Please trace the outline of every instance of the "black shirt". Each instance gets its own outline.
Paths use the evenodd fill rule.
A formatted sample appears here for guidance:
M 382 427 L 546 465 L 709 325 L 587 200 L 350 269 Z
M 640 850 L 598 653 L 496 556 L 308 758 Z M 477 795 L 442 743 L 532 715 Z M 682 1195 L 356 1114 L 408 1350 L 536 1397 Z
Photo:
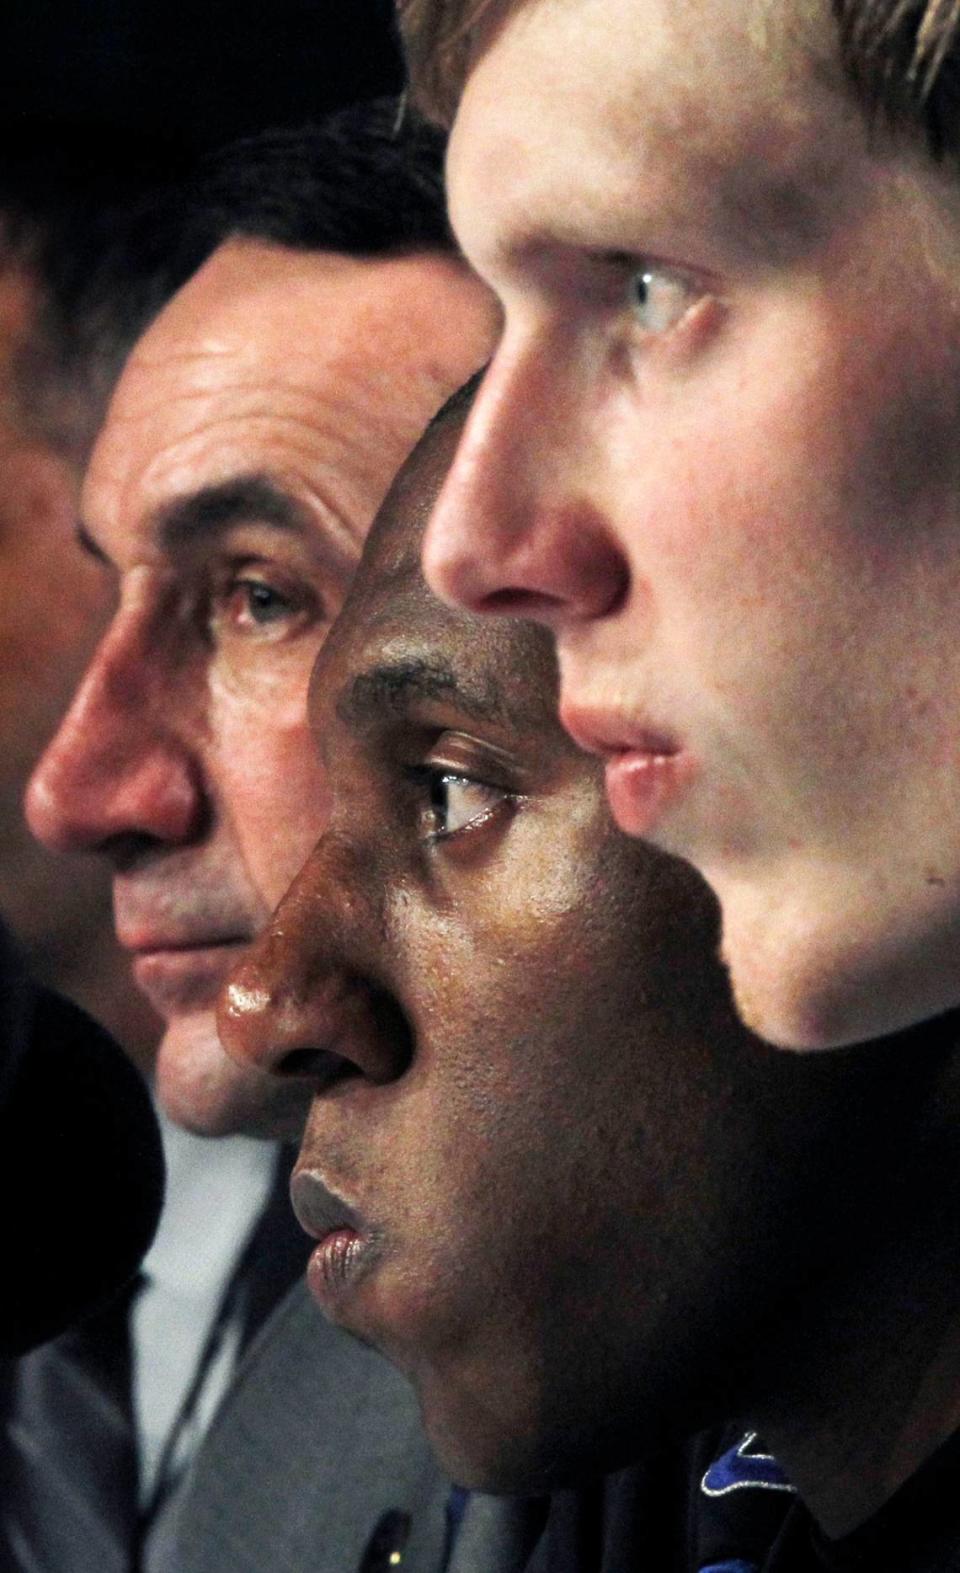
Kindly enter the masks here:
M 960 1435 L 954 1437 L 865 1525 L 842 1540 L 830 1540 L 819 1529 L 775 1461 L 754 1436 L 718 1431 L 702 1434 L 661 1460 L 629 1469 L 580 1490 L 556 1493 L 551 1500 L 546 1527 L 527 1573 L 960 1573 Z

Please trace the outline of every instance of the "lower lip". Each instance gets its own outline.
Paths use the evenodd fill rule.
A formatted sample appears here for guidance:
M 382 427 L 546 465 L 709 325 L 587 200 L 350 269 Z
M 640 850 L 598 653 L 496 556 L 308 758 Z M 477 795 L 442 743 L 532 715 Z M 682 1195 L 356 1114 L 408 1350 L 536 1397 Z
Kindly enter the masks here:
M 623 831 L 632 836 L 647 836 L 669 807 L 673 805 L 692 778 L 692 761 L 683 753 L 655 753 L 627 750 L 608 760 L 605 775 L 607 796 L 614 819 Z
M 366 1254 L 366 1241 L 357 1231 L 349 1227 L 342 1227 L 329 1232 L 315 1248 L 309 1260 L 307 1271 L 307 1280 L 310 1293 L 323 1310 L 328 1311 L 340 1300 L 357 1277 Z
M 237 957 L 247 945 L 246 939 L 206 946 L 150 950 L 137 953 L 133 963 L 133 972 L 138 986 L 162 1014 L 208 1008 L 215 1003 L 221 988 Z

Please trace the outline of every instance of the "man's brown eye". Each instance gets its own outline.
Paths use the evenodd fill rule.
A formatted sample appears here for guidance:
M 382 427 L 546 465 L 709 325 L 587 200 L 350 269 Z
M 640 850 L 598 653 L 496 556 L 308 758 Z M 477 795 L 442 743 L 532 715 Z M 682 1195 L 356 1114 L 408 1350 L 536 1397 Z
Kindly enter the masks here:
M 246 613 L 250 621 L 258 625 L 273 623 L 290 614 L 293 609 L 291 602 L 273 587 L 261 581 L 253 580 L 239 580 L 235 587 L 235 594 L 240 596 L 245 604 Z
M 264 579 L 248 574 L 232 576 L 215 596 L 211 616 L 211 627 L 219 637 L 263 635 L 267 637 L 281 637 L 310 618 L 314 614 L 313 598 L 302 593 L 291 593 Z
M 481 823 L 493 813 L 510 795 L 504 789 L 449 771 L 428 767 L 425 773 L 429 803 L 429 821 L 430 835 L 437 840 L 449 837 Z

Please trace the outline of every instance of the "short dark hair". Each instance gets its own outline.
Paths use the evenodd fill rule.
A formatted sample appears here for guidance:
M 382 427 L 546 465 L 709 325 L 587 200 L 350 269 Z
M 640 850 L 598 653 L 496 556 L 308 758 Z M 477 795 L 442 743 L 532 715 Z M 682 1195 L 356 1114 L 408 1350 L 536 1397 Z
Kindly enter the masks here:
M 412 115 L 399 115 L 397 99 L 382 99 L 335 112 L 317 124 L 260 132 L 195 161 L 186 150 L 118 136 L 116 131 L 12 127 L 0 163 L 0 265 L 26 272 L 39 293 L 34 320 L 14 363 L 15 394 L 20 424 L 80 464 L 85 461 L 125 358 L 153 318 L 220 244 L 237 236 L 293 248 L 368 256 L 455 248 L 446 218 L 443 178 L 444 136 Z
M 424 249 L 450 251 L 455 248 L 447 220 L 443 176 L 445 136 L 411 114 L 401 114 L 397 99 L 376 100 L 337 111 L 315 125 L 271 130 L 235 142 L 201 162 L 188 194 L 192 235 L 211 250 L 230 237 L 246 237 L 300 250 L 333 251 L 364 257 Z

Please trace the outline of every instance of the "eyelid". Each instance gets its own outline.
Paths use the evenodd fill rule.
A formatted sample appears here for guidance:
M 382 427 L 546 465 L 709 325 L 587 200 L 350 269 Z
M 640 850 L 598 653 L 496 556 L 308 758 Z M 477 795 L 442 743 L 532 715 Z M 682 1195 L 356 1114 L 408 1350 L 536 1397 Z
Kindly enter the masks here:
M 234 633 L 245 637 L 249 631 L 233 624 L 231 603 L 244 586 L 261 586 L 272 593 L 283 605 L 276 619 L 253 625 L 262 637 L 272 628 L 274 640 L 291 637 L 332 620 L 332 613 L 327 598 L 321 591 L 284 565 L 258 555 L 244 554 L 213 564 L 207 594 L 207 621 L 211 632 L 219 630 L 217 637 L 229 638 Z
M 697 266 L 667 256 L 641 250 L 616 249 L 593 253 L 597 261 L 618 275 L 622 279 L 646 270 L 666 275 L 677 279 L 696 292 L 711 293 L 721 289 L 721 278 L 711 269 Z
M 526 796 L 518 781 L 519 764 L 505 749 L 461 731 L 445 730 L 424 746 L 419 759 L 406 767 L 405 774 L 419 798 L 418 817 L 423 845 L 431 846 L 454 843 L 480 829 L 507 808 L 514 808 Z M 487 792 L 494 800 L 463 825 L 450 829 L 436 825 L 425 831 L 422 824 L 429 814 L 429 798 L 433 790 L 445 779 L 476 790 L 479 796 Z
M 274 560 L 251 554 L 225 560 L 214 573 L 212 591 L 214 598 L 226 598 L 240 583 L 251 582 L 263 584 L 293 604 L 301 607 L 311 603 L 325 609 L 326 597 L 300 573 Z
M 616 281 L 615 295 L 608 303 L 617 336 L 628 353 L 644 357 L 653 352 L 686 355 L 706 347 L 726 318 L 729 303 L 715 274 L 640 255 L 620 253 L 611 255 L 616 271 L 611 275 Z M 643 301 L 632 297 L 636 281 L 648 274 L 654 282 L 653 292 Z
M 495 789 L 519 800 L 529 793 L 533 769 L 509 750 L 464 730 L 451 728 L 439 733 L 421 754 L 424 769 L 458 776 Z

